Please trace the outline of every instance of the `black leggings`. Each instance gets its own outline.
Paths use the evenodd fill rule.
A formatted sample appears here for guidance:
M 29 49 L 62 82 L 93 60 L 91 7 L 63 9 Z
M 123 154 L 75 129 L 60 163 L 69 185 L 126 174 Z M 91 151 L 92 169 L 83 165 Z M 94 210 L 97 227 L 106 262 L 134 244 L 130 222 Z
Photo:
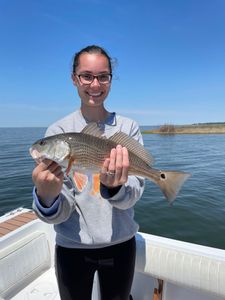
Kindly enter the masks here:
M 132 284 L 135 264 L 136 247 L 135 236 L 131 239 L 123 243 L 98 249 L 74 249 L 64 248 L 60 246 L 56 246 L 56 272 L 61 300 L 91 300 L 92 288 L 95 270 L 98 272 L 101 294 L 101 300 L 128 300 Z

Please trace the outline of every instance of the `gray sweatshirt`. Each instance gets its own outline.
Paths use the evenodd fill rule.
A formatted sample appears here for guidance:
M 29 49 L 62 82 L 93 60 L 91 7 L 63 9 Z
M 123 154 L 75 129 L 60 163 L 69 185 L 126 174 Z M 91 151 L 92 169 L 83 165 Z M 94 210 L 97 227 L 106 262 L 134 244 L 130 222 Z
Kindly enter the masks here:
M 69 248 L 97 248 L 104 247 L 123 242 L 133 237 L 139 228 L 137 223 L 133 219 L 134 215 L 134 211 L 133 207 L 140 198 L 144 189 L 144 178 L 136 176 L 128 176 L 128 180 L 115 195 L 111 196 L 107 188 L 100 184 L 98 174 L 89 174 L 88 176 L 74 172 L 73 179 L 65 174 L 63 188 L 58 198 L 50 208 L 45 208 L 41 205 L 34 189 L 33 197 L 34 195 L 33 207 L 39 218 L 45 222 L 53 224 L 56 232 L 56 243 L 61 246 Z M 143 144 L 142 137 L 138 126 L 136 122 L 128 118 L 112 113 L 105 122 L 99 124 L 104 132 L 104 135 L 108 138 L 120 130 Z M 56 134 L 66 132 L 80 132 L 87 124 L 80 111 L 78 110 L 51 125 L 46 132 L 46 136 L 50 136 Z

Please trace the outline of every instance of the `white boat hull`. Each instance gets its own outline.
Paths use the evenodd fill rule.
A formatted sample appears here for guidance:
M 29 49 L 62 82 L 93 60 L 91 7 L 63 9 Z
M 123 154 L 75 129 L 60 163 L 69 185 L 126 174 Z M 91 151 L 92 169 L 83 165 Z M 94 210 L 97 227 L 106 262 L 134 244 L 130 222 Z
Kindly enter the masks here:
M 136 234 L 137 246 L 137 254 L 134 281 L 132 288 L 132 295 L 134 300 L 145 300 L 149 299 L 160 300 L 220 300 L 225 299 L 225 250 L 218 249 L 151 235 L 142 233 Z M 6 299 L 23 300 L 60 299 L 55 276 L 54 263 L 54 246 L 55 234 L 52 226 L 44 223 L 35 217 L 32 211 L 25 209 L 20 209 L 0 217 L 0 299 Z M 93 291 L 92 300 L 100 300 L 100 296 L 98 284 L 97 274 L 96 274 Z M 19 224 L 20 227 L 16 228 L 15 224 Z M 23 224 L 21 220 L 25 220 Z

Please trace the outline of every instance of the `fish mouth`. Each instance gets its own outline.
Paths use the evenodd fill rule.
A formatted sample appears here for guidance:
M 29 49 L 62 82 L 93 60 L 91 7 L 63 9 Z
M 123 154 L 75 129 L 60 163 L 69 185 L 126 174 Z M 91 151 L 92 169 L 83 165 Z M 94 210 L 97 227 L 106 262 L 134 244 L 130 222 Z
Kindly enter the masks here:
M 46 157 L 35 149 L 31 148 L 30 147 L 29 151 L 32 158 L 38 163 L 42 162 Z

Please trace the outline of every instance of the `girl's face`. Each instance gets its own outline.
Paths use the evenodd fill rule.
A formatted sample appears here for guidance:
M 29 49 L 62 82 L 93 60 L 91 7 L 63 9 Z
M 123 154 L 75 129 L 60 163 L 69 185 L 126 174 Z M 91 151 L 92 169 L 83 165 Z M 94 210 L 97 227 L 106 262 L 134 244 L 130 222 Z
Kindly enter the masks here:
M 88 75 L 94 75 L 96 76 L 104 74 L 110 74 L 108 59 L 104 55 L 97 53 L 82 53 L 79 58 L 79 64 L 76 69 L 76 74 L 72 74 L 72 79 L 77 89 L 83 105 L 92 106 L 92 107 L 103 106 L 103 103 L 108 94 L 110 90 L 111 82 L 105 83 L 99 83 L 98 79 L 95 76 L 94 79 L 90 84 L 86 84 L 82 81 L 82 77 L 78 75 L 85 75 L 86 78 L 91 77 Z

